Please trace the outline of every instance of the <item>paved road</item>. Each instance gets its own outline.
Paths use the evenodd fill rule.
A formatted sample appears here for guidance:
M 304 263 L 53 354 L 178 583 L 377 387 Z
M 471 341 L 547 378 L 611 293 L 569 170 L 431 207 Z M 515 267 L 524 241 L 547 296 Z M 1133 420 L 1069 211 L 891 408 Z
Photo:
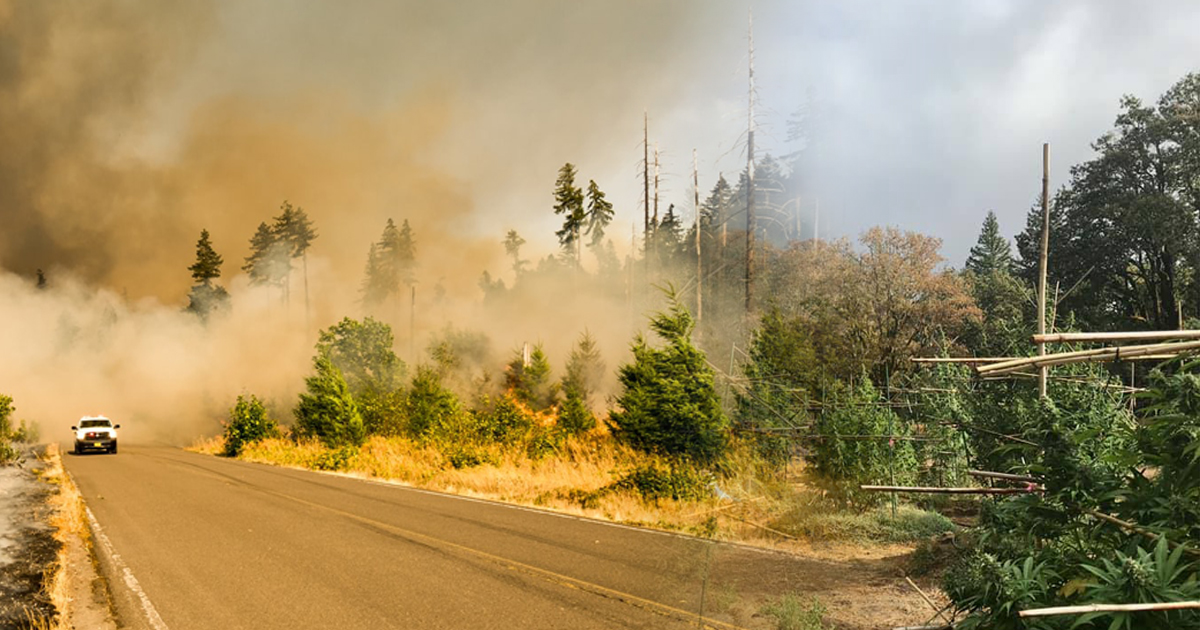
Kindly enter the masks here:
M 767 621 L 751 614 L 766 597 L 811 585 L 814 574 L 832 580 L 838 567 L 776 554 L 372 482 L 216 458 L 165 447 L 123 445 L 119 455 L 63 456 L 116 559 L 114 581 L 125 625 L 160 629 L 439 628 L 697 628 L 703 590 L 706 625 L 713 627 L 763 627 Z

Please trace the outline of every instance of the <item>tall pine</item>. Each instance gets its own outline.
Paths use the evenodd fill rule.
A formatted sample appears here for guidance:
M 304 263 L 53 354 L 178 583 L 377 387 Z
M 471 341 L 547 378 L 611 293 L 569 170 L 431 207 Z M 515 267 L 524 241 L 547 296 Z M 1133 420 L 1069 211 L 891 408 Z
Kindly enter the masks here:
M 1011 273 L 1013 269 L 1013 263 L 1011 247 L 1007 239 L 1001 235 L 997 218 L 994 211 L 989 211 L 984 221 L 981 232 L 976 245 L 971 248 L 966 264 L 966 269 L 976 274 L 982 275 L 993 272 Z
M 213 280 L 220 277 L 223 259 L 215 250 L 212 245 L 209 233 L 206 229 L 202 231 L 196 247 L 196 262 L 188 267 L 195 284 L 189 292 L 189 304 L 186 310 L 206 319 L 213 311 L 228 308 L 229 294 L 223 287 L 213 284 Z
M 587 216 L 584 205 L 584 192 L 575 185 L 576 171 L 575 166 L 569 162 L 559 169 L 554 192 L 554 213 L 563 217 L 563 227 L 556 232 L 564 257 L 578 264 L 580 258 L 579 241 Z

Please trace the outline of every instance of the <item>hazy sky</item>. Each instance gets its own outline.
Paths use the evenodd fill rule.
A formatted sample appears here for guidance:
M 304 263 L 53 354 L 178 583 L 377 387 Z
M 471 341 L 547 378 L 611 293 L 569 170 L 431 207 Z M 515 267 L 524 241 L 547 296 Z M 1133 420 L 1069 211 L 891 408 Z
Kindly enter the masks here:
M 297 85 L 345 92 L 363 108 L 387 107 L 414 91 L 444 89 L 457 95 L 436 158 L 469 184 L 480 211 L 472 216 L 477 230 L 494 233 L 511 226 L 532 233 L 554 229 L 549 196 L 556 168 L 567 160 L 579 164 L 582 176 L 596 178 L 616 202 L 623 233 L 640 218 L 639 147 L 643 109 L 663 156 L 665 198 L 689 207 L 691 149 L 699 151 L 702 189 L 708 191 L 719 171 L 736 173 L 742 167 L 746 111 L 747 13 L 754 10 L 760 150 L 787 153 L 786 118 L 813 92 L 825 108 L 825 143 L 818 166 L 822 234 L 852 236 L 875 224 L 892 224 L 942 237 L 951 263 L 960 265 L 987 209 L 996 209 L 1006 233 L 1015 234 L 1040 187 L 1041 142 L 1051 142 L 1052 186 L 1063 184 L 1069 166 L 1090 156 L 1089 144 L 1112 125 L 1120 95 L 1128 92 L 1151 101 L 1187 72 L 1200 70 L 1200 7 L 1196 2 L 1033 1 L 649 2 L 587 0 L 580 2 L 471 3 L 416 11 L 397 3 L 330 5 L 325 11 L 283 12 L 275 1 L 221 4 L 219 24 L 197 62 L 198 76 L 219 76 L 212 89 L 259 90 L 284 98 Z
M 36 266 L 80 267 L 86 276 L 157 287 L 170 280 L 145 269 L 148 259 L 171 271 L 188 262 L 197 231 L 208 226 L 229 260 L 239 260 L 254 226 L 288 197 L 316 215 L 336 272 L 357 273 L 385 218 L 412 218 L 427 246 L 445 246 L 448 233 L 473 238 L 468 266 L 503 271 L 502 234 L 516 227 L 541 254 L 554 249 L 551 191 L 558 167 L 569 160 L 607 191 L 618 213 L 610 232 L 624 249 L 641 214 L 639 168 L 643 113 L 662 155 L 664 199 L 690 209 L 691 152 L 698 150 L 701 188 L 707 192 L 720 171 L 735 176 L 744 163 L 748 12 L 754 13 L 760 150 L 786 154 L 786 118 L 813 93 L 822 105 L 822 147 L 812 171 L 814 193 L 801 201 L 807 218 L 819 200 L 821 236 L 855 236 L 870 225 L 889 224 L 942 237 L 950 264 L 961 265 L 988 208 L 997 211 L 1005 234 L 1016 234 L 1040 187 L 1042 142 L 1050 142 L 1052 186 L 1063 184 L 1070 166 L 1090 157 L 1090 142 L 1110 128 L 1122 93 L 1153 100 L 1186 73 L 1200 69 L 1200 3 L 1018 0 L 974 1 L 610 0 L 284 2 L 280 0 L 215 0 L 175 8 L 147 1 L 105 0 L 85 5 L 0 2 L 0 141 L 15 148 L 0 163 L 0 217 L 11 230 L 0 238 L 0 263 L 27 274 Z M 153 224 L 153 239 L 134 228 Z M 187 282 L 165 293 L 182 295 Z

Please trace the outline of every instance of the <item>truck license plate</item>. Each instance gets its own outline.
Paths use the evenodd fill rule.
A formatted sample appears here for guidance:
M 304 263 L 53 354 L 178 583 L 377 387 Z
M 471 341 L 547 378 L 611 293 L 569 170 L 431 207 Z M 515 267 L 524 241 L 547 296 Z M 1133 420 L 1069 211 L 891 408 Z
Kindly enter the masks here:
M 101 442 L 96 442 L 95 441 L 94 446 L 99 447 L 103 446 Z

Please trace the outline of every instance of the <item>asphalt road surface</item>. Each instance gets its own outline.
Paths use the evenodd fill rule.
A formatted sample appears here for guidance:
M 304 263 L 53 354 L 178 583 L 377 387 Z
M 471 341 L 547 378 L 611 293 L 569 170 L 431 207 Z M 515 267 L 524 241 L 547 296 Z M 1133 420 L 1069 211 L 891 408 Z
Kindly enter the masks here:
M 766 599 L 836 577 L 837 566 L 780 554 L 367 481 L 204 456 L 166 447 L 123 445 L 118 455 L 64 455 L 64 459 L 99 527 L 97 539 L 124 626 L 159 630 L 347 628 L 699 628 L 704 599 L 703 627 L 767 627 L 768 620 L 753 614 Z

